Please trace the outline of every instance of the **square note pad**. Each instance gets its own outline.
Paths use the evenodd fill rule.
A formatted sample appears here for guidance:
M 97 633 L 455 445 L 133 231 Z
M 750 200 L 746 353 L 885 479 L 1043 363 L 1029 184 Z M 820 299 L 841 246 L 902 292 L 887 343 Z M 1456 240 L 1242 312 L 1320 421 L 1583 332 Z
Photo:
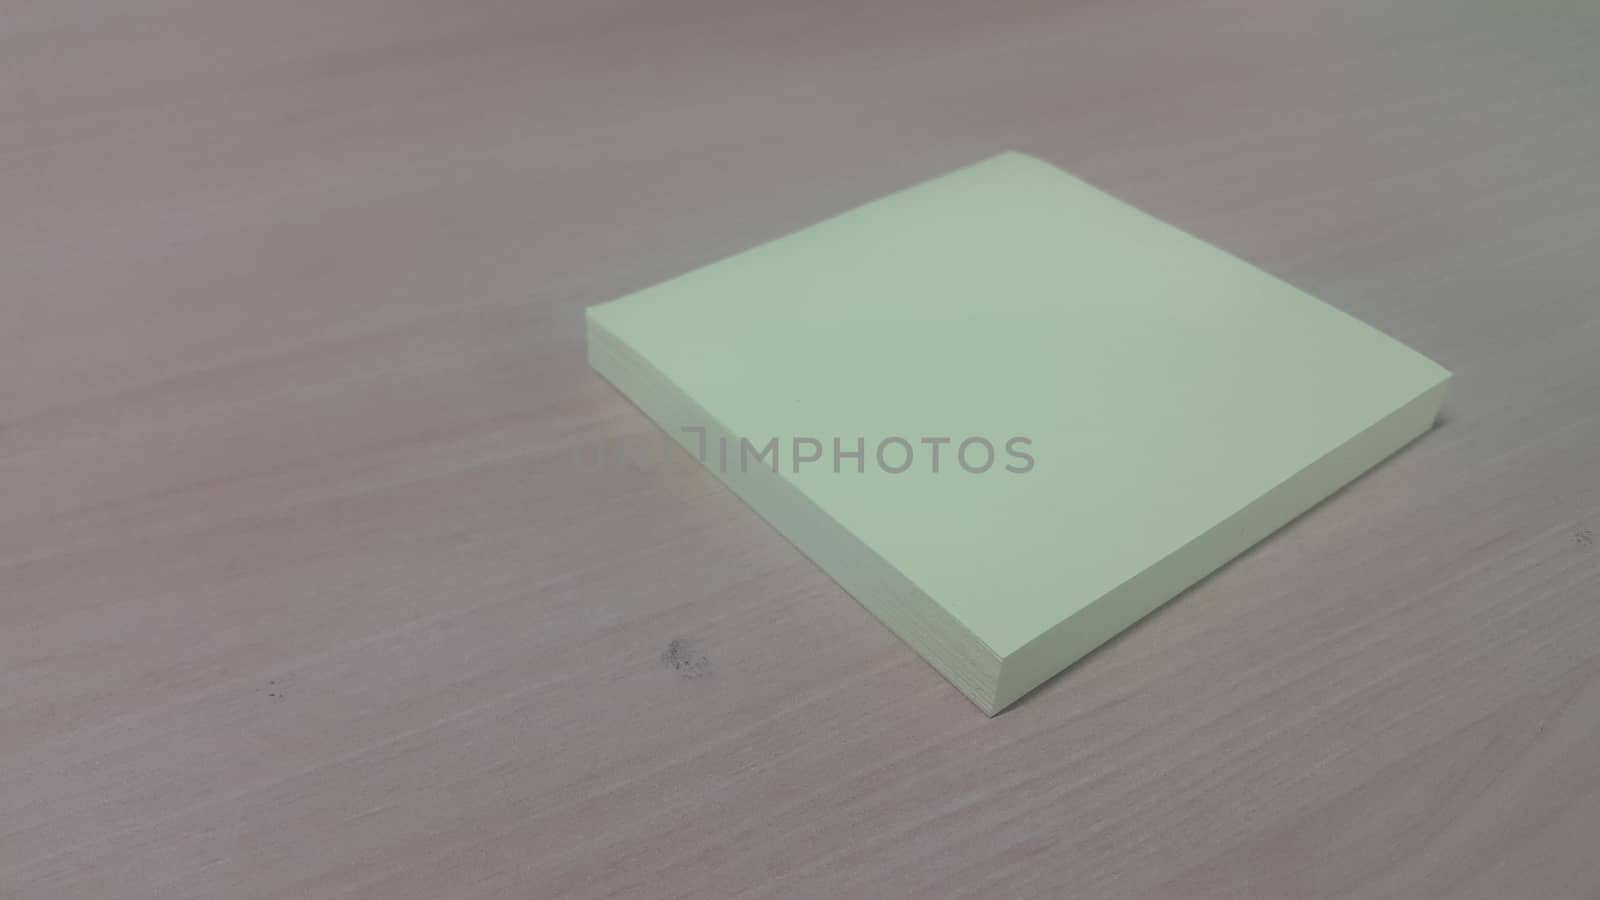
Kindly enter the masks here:
M 1333 307 L 1036 159 L 1009 153 L 903 191 L 741 254 L 588 311 L 590 364 L 985 712 L 994 714 L 1426 431 L 1438 413 L 1450 373 L 1423 356 Z

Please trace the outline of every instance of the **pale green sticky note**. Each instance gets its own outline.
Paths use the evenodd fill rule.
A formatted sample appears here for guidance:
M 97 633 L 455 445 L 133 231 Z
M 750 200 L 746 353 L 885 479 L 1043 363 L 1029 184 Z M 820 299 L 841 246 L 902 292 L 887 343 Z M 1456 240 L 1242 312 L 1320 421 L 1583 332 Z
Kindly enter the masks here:
M 1429 359 L 1301 291 L 1036 159 L 1008 153 L 888 197 L 778 240 L 589 311 L 591 363 L 671 435 L 685 444 L 758 511 L 987 712 L 996 712 L 1423 432 L 1438 413 L 1449 374 Z

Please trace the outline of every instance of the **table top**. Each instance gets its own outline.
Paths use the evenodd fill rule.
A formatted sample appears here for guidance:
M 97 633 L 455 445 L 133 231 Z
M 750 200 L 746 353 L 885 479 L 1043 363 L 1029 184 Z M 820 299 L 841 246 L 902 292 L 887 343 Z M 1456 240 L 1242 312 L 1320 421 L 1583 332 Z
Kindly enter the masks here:
M 1600 14 L 1589 4 L 1358 0 L 756 4 L 717 0 L 366 2 L 361 0 L 7 0 L 0 24 L 0 889 L 5 898 L 951 897 L 1600 898 Z M 650 444 L 652 426 L 585 365 L 581 310 L 1006 148 L 1037 154 L 1405 340 L 1458 374 L 1442 423 L 1427 436 L 995 719 L 986 718 L 686 455 L 621 467 L 584 465 L 596 448 Z

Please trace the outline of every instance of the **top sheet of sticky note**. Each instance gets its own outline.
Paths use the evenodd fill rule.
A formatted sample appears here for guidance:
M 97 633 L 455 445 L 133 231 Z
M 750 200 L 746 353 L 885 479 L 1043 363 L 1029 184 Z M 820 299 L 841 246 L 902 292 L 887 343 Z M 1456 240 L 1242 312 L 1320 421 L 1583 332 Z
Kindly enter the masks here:
M 591 311 L 594 318 L 733 433 L 759 448 L 777 438 L 780 474 L 946 609 L 999 655 L 1005 655 L 1211 528 L 1265 492 L 1440 382 L 1445 370 L 1391 338 L 1217 248 L 1174 228 L 1037 159 L 1009 153 L 899 193 Z M 970 442 L 963 467 L 956 450 L 973 437 L 990 443 L 996 455 L 985 471 L 983 444 Z M 796 438 L 805 457 L 821 443 L 821 459 L 793 467 Z M 866 472 L 851 454 L 864 445 Z

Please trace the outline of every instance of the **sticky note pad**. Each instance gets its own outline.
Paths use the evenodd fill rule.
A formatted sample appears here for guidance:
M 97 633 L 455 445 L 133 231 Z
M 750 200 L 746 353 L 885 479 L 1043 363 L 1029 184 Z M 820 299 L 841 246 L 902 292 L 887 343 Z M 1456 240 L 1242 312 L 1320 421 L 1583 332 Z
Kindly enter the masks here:
M 993 715 L 1427 430 L 1437 416 L 1450 374 L 1430 360 L 1337 309 L 1034 158 L 1005 154 L 878 200 L 788 236 L 588 311 L 590 364 L 985 712 Z

